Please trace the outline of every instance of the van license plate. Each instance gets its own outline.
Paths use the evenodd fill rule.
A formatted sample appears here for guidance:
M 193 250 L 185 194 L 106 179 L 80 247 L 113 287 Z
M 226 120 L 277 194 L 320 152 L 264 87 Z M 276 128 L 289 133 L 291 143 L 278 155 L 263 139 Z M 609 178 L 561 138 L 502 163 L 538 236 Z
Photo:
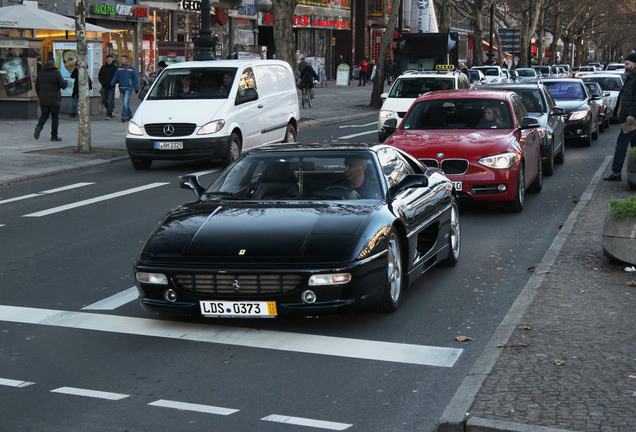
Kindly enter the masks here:
M 173 142 L 154 142 L 154 149 L 161 150 L 179 150 L 183 149 L 183 142 L 181 141 L 177 141 Z

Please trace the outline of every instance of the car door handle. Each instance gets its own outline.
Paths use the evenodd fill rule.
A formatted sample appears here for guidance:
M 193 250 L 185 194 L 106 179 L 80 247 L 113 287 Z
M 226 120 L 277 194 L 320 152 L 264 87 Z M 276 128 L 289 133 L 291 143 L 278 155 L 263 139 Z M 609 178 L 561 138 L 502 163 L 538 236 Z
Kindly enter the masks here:
M 264 105 L 260 104 L 256 107 L 260 109 L 261 108 L 263 108 L 263 106 Z

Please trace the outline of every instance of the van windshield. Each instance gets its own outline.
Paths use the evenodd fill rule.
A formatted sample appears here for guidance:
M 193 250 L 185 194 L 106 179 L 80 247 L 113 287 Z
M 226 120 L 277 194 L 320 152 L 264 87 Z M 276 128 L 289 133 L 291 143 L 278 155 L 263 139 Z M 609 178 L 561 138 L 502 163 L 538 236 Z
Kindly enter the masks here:
M 232 88 L 237 70 L 236 68 L 180 68 L 178 69 L 167 69 L 163 71 L 154 84 L 147 98 L 151 100 L 176 99 L 227 99 Z

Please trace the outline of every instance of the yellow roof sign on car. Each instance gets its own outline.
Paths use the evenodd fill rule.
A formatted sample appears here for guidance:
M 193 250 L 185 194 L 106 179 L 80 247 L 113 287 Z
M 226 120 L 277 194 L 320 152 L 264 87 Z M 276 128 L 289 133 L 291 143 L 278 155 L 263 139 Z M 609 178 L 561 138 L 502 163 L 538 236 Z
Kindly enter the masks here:
M 453 71 L 455 68 L 455 66 L 451 64 L 440 64 L 435 67 L 437 71 Z

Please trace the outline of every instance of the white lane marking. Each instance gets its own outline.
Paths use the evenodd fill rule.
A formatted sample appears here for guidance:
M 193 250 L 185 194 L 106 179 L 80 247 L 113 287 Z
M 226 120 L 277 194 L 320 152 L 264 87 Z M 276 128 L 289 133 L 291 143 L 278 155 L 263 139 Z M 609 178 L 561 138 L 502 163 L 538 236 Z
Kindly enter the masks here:
M 21 196 L 3 200 L 0 200 L 0 204 L 3 204 L 22 200 L 40 196 L 59 192 L 77 188 L 95 184 L 94 182 L 82 182 L 62 187 L 38 192 Z
M 150 189 L 169 184 L 168 182 L 158 182 L 134 188 L 89 199 L 41 211 L 25 215 L 22 217 L 40 217 L 80 207 L 115 198 Z
M 243 329 L 204 324 L 198 324 L 79 312 L 0 305 L 0 321 L 52 326 L 166 338 L 212 343 L 313 354 L 441 367 L 452 367 L 463 351 L 463 349 L 375 341 L 346 338 L 253 329 Z
M 339 431 L 348 429 L 352 424 L 341 423 L 335 422 L 318 420 L 298 417 L 294 417 L 272 414 L 261 419 L 261 420 L 288 424 L 298 425 L 324 429 L 335 430 Z
M 50 391 L 53 393 L 57 393 L 87 397 L 110 400 L 120 400 L 129 397 L 129 395 L 124 394 L 107 392 L 85 389 L 70 387 L 62 387 Z
M 14 380 L 10 379 L 0 378 L 0 385 L 4 386 L 20 388 L 21 388 L 36 384 L 33 382 Z
M 213 170 L 209 170 L 197 172 L 189 174 L 187 175 L 197 176 L 201 176 L 217 172 L 220 171 L 217 169 L 211 169 Z
M 0 228 L 1 227 L 7 226 L 4 224 L 0 224 Z
M 372 125 L 376 125 L 377 127 L 378 122 L 376 121 L 365 124 L 357 125 L 342 125 L 338 127 L 342 129 L 347 128 L 352 128 L 367 127 Z
M 365 135 L 376 134 L 377 132 L 377 130 L 373 130 L 373 131 L 362 132 L 345 136 L 339 137 L 335 139 L 339 140 L 344 140 L 356 137 Z
M 113 310 L 117 308 L 133 301 L 138 298 L 138 291 L 135 285 L 133 287 L 121 292 L 106 298 L 87 306 L 83 307 L 82 310 Z
M 179 402 L 177 401 L 165 400 L 161 399 L 150 403 L 147 405 L 167 408 L 171 408 L 179 410 L 200 412 L 205 413 L 220 415 L 230 415 L 239 411 L 238 409 L 225 408 L 207 405 Z

